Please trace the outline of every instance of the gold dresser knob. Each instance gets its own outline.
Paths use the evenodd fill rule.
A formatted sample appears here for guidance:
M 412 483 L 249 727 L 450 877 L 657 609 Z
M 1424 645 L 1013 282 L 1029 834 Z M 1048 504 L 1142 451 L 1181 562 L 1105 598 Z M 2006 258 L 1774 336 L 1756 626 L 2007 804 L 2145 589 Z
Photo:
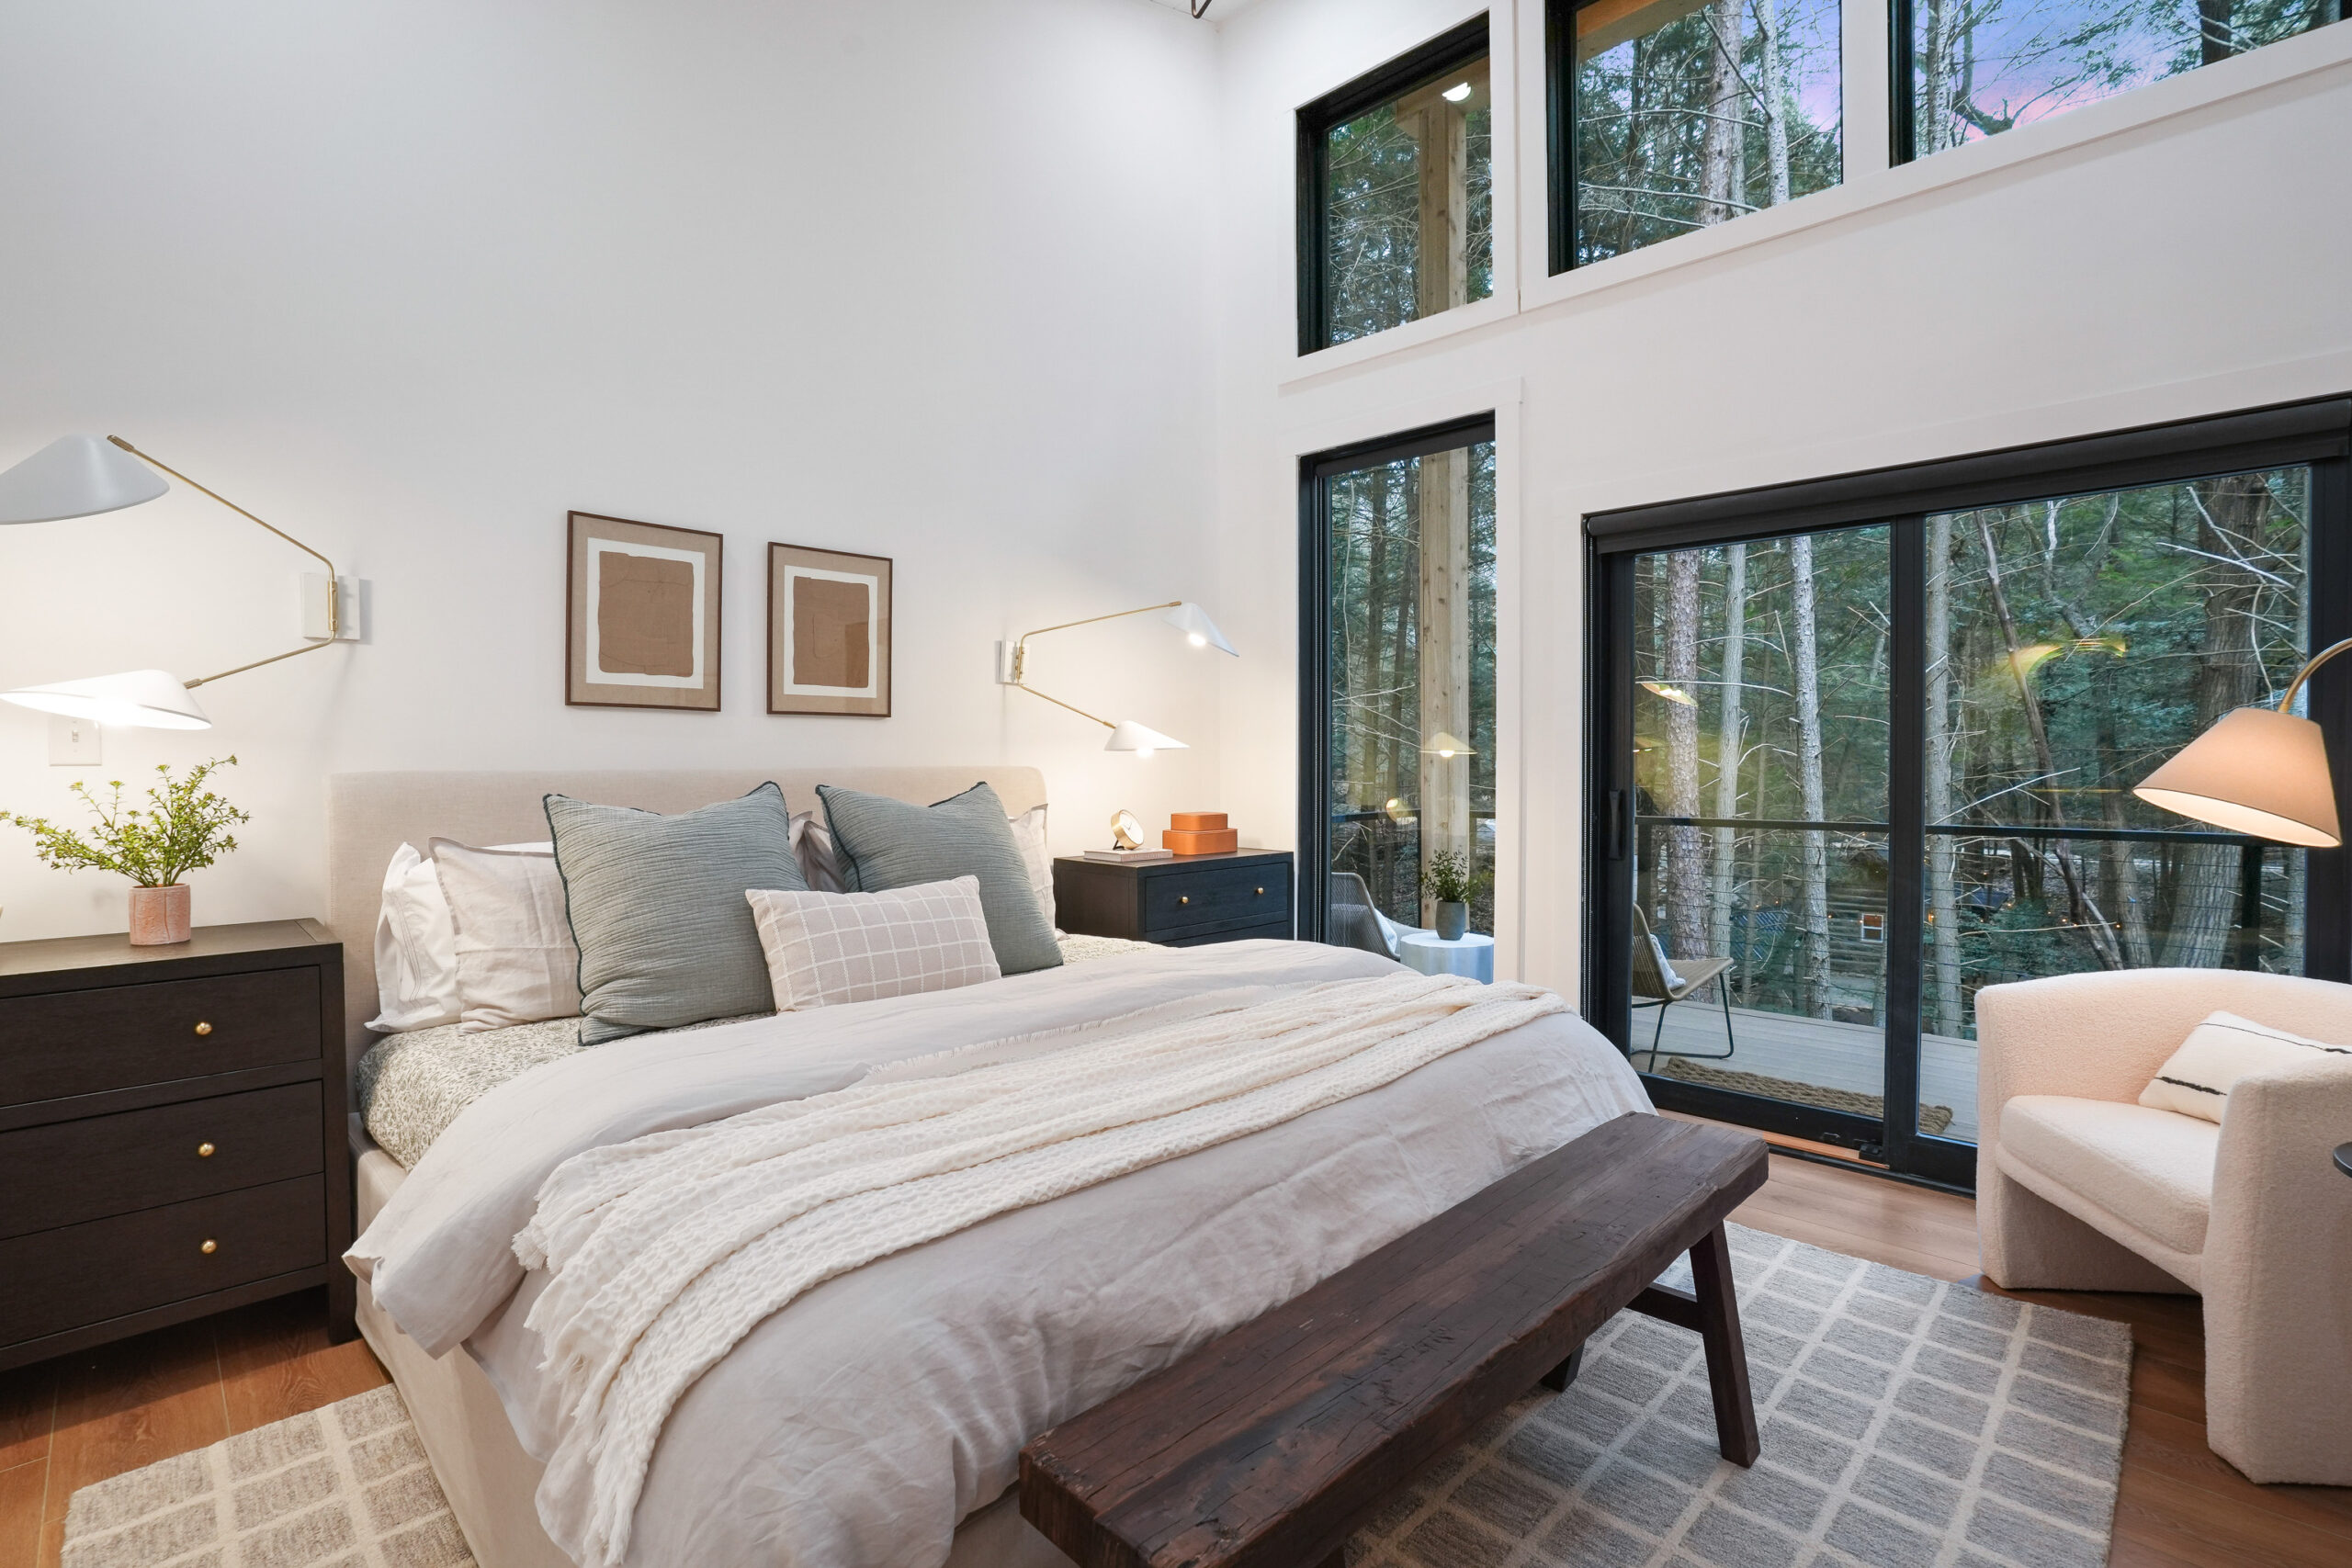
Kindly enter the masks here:
M 199 1143 L 197 1152 L 200 1157 L 210 1157 L 215 1152 L 215 1145 L 209 1142 Z
M 1188 906 L 1190 901 L 1189 896 L 1180 896 L 1179 903 L 1182 906 Z
M 194 1032 L 199 1036 L 209 1036 L 213 1031 L 213 1026 L 208 1021 L 198 1021 L 194 1028 Z
M 215 1240 L 208 1238 L 201 1245 L 200 1251 L 207 1256 L 215 1253 L 219 1247 Z
M 1264 896 L 1265 890 L 1261 886 L 1256 888 L 1256 895 L 1261 897 Z

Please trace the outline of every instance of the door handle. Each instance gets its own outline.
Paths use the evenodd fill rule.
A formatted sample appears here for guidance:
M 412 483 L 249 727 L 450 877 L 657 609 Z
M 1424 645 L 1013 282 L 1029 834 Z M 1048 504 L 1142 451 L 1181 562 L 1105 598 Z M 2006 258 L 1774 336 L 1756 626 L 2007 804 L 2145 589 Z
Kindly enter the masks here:
M 1626 852 L 1626 832 L 1625 791 L 1611 789 L 1607 795 L 1608 842 L 1607 856 L 1611 861 L 1623 860 Z

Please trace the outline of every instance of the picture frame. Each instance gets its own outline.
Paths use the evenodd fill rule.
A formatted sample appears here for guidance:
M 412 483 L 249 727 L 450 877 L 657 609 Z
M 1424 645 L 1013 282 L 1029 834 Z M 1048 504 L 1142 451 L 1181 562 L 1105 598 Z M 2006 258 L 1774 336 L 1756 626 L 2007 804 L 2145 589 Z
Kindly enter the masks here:
M 723 536 L 717 533 L 575 512 L 567 514 L 566 705 L 717 712 L 721 705 Z
M 815 714 L 888 717 L 891 710 L 891 643 L 892 558 L 771 542 L 768 553 L 768 713 Z

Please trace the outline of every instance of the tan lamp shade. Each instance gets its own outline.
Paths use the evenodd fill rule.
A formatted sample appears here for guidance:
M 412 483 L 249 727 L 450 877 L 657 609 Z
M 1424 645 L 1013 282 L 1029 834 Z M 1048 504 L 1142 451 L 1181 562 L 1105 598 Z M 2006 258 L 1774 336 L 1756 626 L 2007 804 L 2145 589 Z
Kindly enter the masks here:
M 2260 706 L 2232 710 L 2141 783 L 2133 793 L 2158 807 L 2233 831 L 2306 847 L 2333 848 L 2342 843 L 2333 786 L 2321 728 L 2310 719 Z

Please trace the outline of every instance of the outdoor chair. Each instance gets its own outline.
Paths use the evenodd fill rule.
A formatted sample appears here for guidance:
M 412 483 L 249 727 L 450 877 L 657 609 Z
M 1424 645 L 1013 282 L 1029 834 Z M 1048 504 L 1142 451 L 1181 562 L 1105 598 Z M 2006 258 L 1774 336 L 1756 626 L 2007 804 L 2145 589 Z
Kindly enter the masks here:
M 1646 1052 L 1654 1065 L 1659 1055 L 1699 1060 L 1724 1060 L 1736 1054 L 1736 1041 L 1729 1005 L 1729 974 L 1736 961 L 1726 957 L 1671 958 L 1676 978 L 1670 983 L 1659 962 L 1658 950 L 1644 912 L 1637 906 L 1634 910 L 1635 928 L 1632 947 L 1632 1006 L 1656 1006 L 1658 1015 L 1652 1045 Z M 1660 1047 L 1666 1009 L 1701 990 L 1711 979 L 1717 985 L 1725 1021 L 1727 1048 L 1724 1053 L 1663 1052 Z
M 1391 958 L 1396 957 L 1378 919 L 1365 882 L 1358 873 L 1332 872 L 1329 879 L 1329 909 L 1325 940 L 1330 944 L 1357 948 Z

